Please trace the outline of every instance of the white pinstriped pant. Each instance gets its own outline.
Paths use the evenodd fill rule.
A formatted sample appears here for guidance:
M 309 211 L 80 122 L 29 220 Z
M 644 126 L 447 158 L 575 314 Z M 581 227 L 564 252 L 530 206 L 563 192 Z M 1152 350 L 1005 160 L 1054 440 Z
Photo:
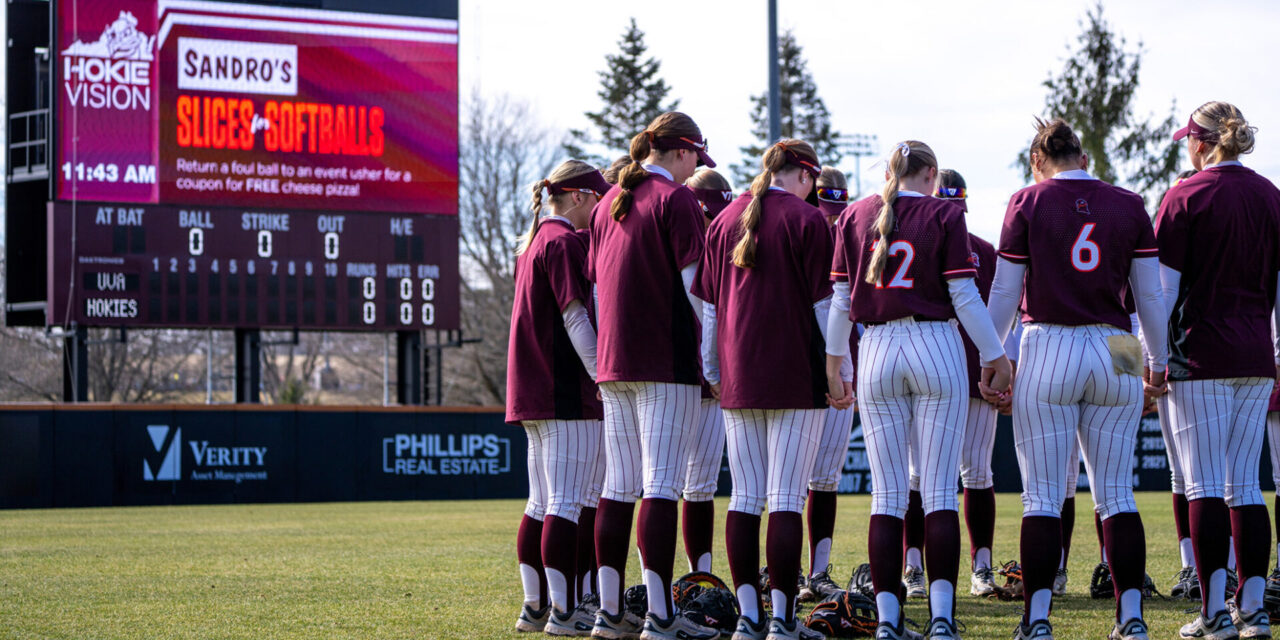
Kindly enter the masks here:
M 1134 454 L 1143 394 L 1141 377 L 1114 372 L 1107 336 L 1128 334 L 1117 328 L 1103 325 L 1068 326 L 1047 324 L 1027 324 L 1022 340 L 1018 376 L 1014 386 L 1013 413 L 1015 442 L 1024 488 L 1022 495 L 1024 514 L 1059 517 L 1066 491 L 1064 479 L 1068 478 L 1072 448 L 1080 444 L 1096 509 L 1103 519 L 1118 513 L 1137 511 L 1132 492 Z
M 1176 444 L 1172 422 L 1172 410 L 1169 404 L 1170 393 L 1157 399 L 1158 418 L 1169 464 L 1171 475 L 1171 483 L 1172 493 L 1185 495 L 1186 487 L 1182 463 Z
M 597 453 L 593 464 L 591 465 L 588 478 L 589 482 L 584 506 L 590 508 L 596 508 L 602 495 L 606 466 L 606 454 L 603 442 L 604 434 L 604 425 L 603 420 L 595 421 L 598 426 L 601 441 L 597 449 Z
M 606 468 L 602 497 L 613 501 L 634 502 L 641 497 L 678 500 L 687 462 L 684 445 L 686 432 L 695 421 L 700 404 L 700 386 L 658 382 L 606 382 L 600 384 L 605 410 L 605 436 Z
M 955 322 L 921 322 L 905 319 L 865 328 L 858 356 L 858 398 L 872 479 L 872 514 L 902 518 L 906 512 L 910 479 L 910 450 L 918 443 L 924 513 L 942 510 L 957 510 L 956 479 L 963 433 L 963 423 L 968 395 L 968 381 L 962 342 Z
M 1280 435 L 1280 412 L 1268 412 L 1266 418 L 1271 464 L 1272 462 L 1272 476 L 1276 491 L 1277 496 L 1280 496 L 1280 442 L 1276 442 Z
M 548 515 L 560 517 L 576 523 L 582 508 L 587 505 L 590 480 L 595 462 L 598 457 L 602 430 L 600 420 L 556 420 L 522 421 L 528 440 L 528 468 L 530 492 L 525 511 L 526 515 L 541 521 Z
M 767 501 L 770 512 L 788 511 L 803 512 L 806 496 L 806 482 L 812 472 L 825 409 L 725 409 L 723 413 L 728 446 L 728 456 L 733 484 L 728 510 L 757 515 L 762 513 Z
M 1174 438 L 1186 483 L 1186 499 L 1223 498 L 1230 507 L 1264 504 L 1258 481 L 1260 456 L 1269 395 L 1275 383 L 1274 379 L 1257 377 L 1177 381 L 1170 383 L 1169 395 Z
M 851 408 L 840 410 L 832 408 L 825 409 L 817 453 L 808 486 L 809 490 L 829 492 L 837 491 L 847 457 L 855 410 Z
M 970 397 L 968 401 L 959 465 L 960 476 L 963 487 L 967 489 L 986 489 L 993 486 L 991 463 L 995 438 L 998 413 L 992 405 L 984 400 Z M 910 442 L 910 490 L 919 491 L 920 484 L 918 447 Z
M 711 398 L 702 398 L 695 429 L 686 434 L 687 463 L 682 485 L 682 498 L 687 501 L 708 501 L 713 499 L 718 485 L 720 465 L 724 455 L 726 438 L 722 412 L 718 400 Z

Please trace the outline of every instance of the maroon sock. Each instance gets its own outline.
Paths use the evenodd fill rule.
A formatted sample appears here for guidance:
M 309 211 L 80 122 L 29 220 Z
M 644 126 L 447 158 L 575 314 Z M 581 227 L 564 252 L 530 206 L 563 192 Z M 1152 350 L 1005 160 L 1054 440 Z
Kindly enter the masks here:
M 923 550 L 925 542 L 924 525 L 924 515 L 920 491 L 909 491 L 909 498 L 908 507 L 904 518 L 903 545 L 904 554 L 907 549 L 914 548 Z
M 644 565 L 643 569 L 656 573 L 662 583 L 666 585 L 661 595 L 665 597 L 667 617 L 673 615 L 674 610 L 670 588 L 673 576 L 677 522 L 677 503 L 672 500 L 656 498 L 643 498 L 637 519 L 637 541 Z M 654 599 L 658 594 L 649 593 L 650 611 L 654 611 Z
M 803 519 L 800 513 L 793 511 L 779 511 L 770 513 L 766 539 L 766 560 L 772 588 L 782 591 L 788 600 L 786 608 L 784 612 L 773 611 L 774 615 L 790 623 L 794 618 L 801 559 L 801 542 L 803 534 Z
M 544 521 L 541 542 L 541 551 L 545 569 L 558 570 L 566 579 L 568 602 L 571 608 L 575 603 L 576 590 L 572 584 L 576 577 L 577 537 L 577 524 L 570 520 L 556 516 L 548 515 Z M 551 600 L 548 592 L 547 599 Z
M 929 584 L 939 580 L 949 581 L 954 586 L 957 580 L 960 552 L 959 516 L 955 510 L 938 510 L 924 516 L 924 526 L 926 540 L 924 550 L 927 579 Z
M 964 498 L 965 521 L 969 536 L 971 551 L 971 563 L 979 548 L 985 548 L 992 549 L 993 544 L 995 521 L 995 496 L 994 487 L 983 489 L 964 489 Z
M 809 540 L 809 574 L 826 571 L 827 567 L 818 567 L 814 565 L 818 543 L 825 539 L 833 538 L 836 515 L 837 493 L 833 491 L 818 491 L 810 490 L 808 499 L 807 520 Z
M 1274 514 L 1276 529 L 1276 535 L 1277 539 L 1280 539 L 1280 493 L 1278 493 L 1275 498 L 1274 503 Z
M 517 556 L 519 564 L 528 565 L 536 569 L 539 579 L 539 599 L 538 608 L 546 607 L 548 597 L 544 567 L 540 544 L 543 533 L 543 522 L 525 514 L 520 523 L 517 535 Z
M 1105 551 L 1106 560 L 1109 564 L 1112 553 L 1108 550 L 1106 550 L 1103 520 L 1098 512 L 1095 509 L 1094 514 L 1095 529 L 1098 541 L 1100 552 Z
M 1130 589 L 1141 589 L 1144 583 L 1146 555 L 1145 532 L 1140 515 L 1136 512 L 1123 512 L 1101 521 L 1107 555 L 1115 592 L 1117 621 L 1124 622 L 1119 620 L 1119 599 L 1122 593 Z
M 1271 550 L 1271 534 L 1266 507 L 1262 505 L 1247 505 L 1238 507 L 1230 508 L 1231 527 L 1236 554 L 1239 585 L 1236 596 L 1239 603 L 1245 581 L 1253 577 L 1262 577 L 1266 579 Z
M 685 550 L 691 571 L 697 570 L 698 561 L 702 555 L 712 552 L 714 529 L 714 501 L 691 502 L 687 500 L 683 502 L 682 515 L 682 531 Z
M 577 605 L 587 593 L 593 593 L 597 587 L 595 577 L 596 565 L 594 533 L 597 508 L 585 507 L 581 510 L 578 523 L 575 592 Z
M 595 531 L 595 542 L 597 561 L 597 567 L 608 567 L 614 569 L 620 577 L 617 595 L 609 594 L 617 598 L 617 602 L 622 603 L 625 586 L 626 567 L 631 535 L 631 528 L 634 510 L 634 503 L 615 501 L 603 498 L 599 501 Z M 620 612 L 608 612 L 615 615 Z
M 904 520 L 886 515 L 872 515 L 869 522 L 868 549 L 873 589 L 876 594 L 887 592 L 898 595 L 900 599 L 903 595 L 902 575 L 903 567 L 903 551 L 902 547 Z
M 1060 562 L 1060 566 L 1065 566 L 1066 560 L 1069 556 L 1074 530 L 1075 518 L 1075 496 L 1064 499 L 1063 506 L 1060 513 L 1062 544 Z M 1099 526 L 1098 532 L 1099 534 L 1099 545 L 1101 550 L 1101 530 Z
M 1208 589 L 1210 576 L 1217 570 L 1227 567 L 1230 528 L 1221 526 L 1231 516 L 1223 498 L 1204 498 L 1189 501 L 1189 517 L 1190 533 L 1193 543 L 1197 574 L 1203 591 Z M 1202 603 L 1202 614 L 1207 614 L 1207 607 Z
M 726 549 L 735 595 L 741 585 L 753 585 L 756 589 L 756 610 L 758 615 L 764 615 L 758 586 L 759 572 L 759 536 L 761 516 L 730 510 L 726 514 Z
M 1187 499 L 1184 494 L 1180 494 L 1172 493 L 1173 510 L 1175 525 L 1179 541 L 1191 537 L 1189 509 L 1189 504 Z M 1277 505 L 1280 506 L 1280 495 L 1277 498 Z M 1280 511 L 1276 515 L 1280 523 Z
M 1058 518 L 1050 516 L 1028 516 L 1023 518 L 1020 540 L 1021 565 L 1024 585 L 1024 619 L 1029 615 L 1032 595 L 1039 590 L 1051 588 L 1058 568 L 1062 544 L 1061 538 L 1062 528 Z

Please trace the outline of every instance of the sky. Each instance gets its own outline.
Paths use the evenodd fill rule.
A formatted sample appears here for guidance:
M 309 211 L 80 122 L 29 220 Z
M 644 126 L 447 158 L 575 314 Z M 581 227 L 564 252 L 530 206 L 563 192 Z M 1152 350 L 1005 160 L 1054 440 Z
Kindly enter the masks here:
M 1032 138 L 1032 117 L 1041 114 L 1046 96 L 1042 83 L 1079 44 L 1080 24 L 1093 0 L 1030 2 L 1023 0 L 872 2 L 848 0 L 778 0 L 778 29 L 793 29 L 837 131 L 878 135 L 882 156 L 900 139 L 921 139 L 934 149 L 942 166 L 958 170 L 969 184 L 969 230 L 995 243 L 1009 196 L 1026 184 L 1012 164 Z M 486 96 L 507 95 L 530 102 L 541 125 L 560 130 L 585 126 L 584 112 L 599 109 L 597 75 L 633 16 L 682 110 L 697 120 L 721 169 L 740 160 L 739 147 L 751 142 L 749 97 L 767 89 L 767 5 L 765 0 L 648 0 L 644 2 L 460 0 L 460 82 L 464 99 L 474 89 Z M 1106 3 L 1104 16 L 1133 50 L 1141 40 L 1145 51 L 1136 103 L 1137 115 L 1166 118 L 1175 102 L 1180 127 L 1196 106 L 1213 99 L 1235 103 L 1258 130 L 1256 151 L 1242 161 L 1276 182 L 1280 178 L 1280 84 L 1273 79 L 1280 59 L 1280 2 L 1256 1 L 1214 2 L 1126 0 Z M 883 185 L 883 170 L 867 171 L 878 157 L 862 161 L 863 193 Z M 840 168 L 853 173 L 854 160 L 847 159 Z

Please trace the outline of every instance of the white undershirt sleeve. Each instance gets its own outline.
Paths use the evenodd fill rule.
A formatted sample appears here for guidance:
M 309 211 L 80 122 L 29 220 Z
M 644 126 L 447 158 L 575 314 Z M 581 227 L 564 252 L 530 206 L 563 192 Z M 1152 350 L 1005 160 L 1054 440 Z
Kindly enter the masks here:
M 1015 322 L 1018 308 L 1022 299 L 1026 269 L 1026 265 L 1011 262 L 997 257 L 996 271 L 988 302 L 990 316 L 997 333 L 1003 340 L 1011 330 Z
M 1005 353 L 1011 362 L 1015 362 L 1019 359 L 1020 341 L 1022 336 L 1023 328 L 1021 322 L 1015 322 L 1004 342 Z
M 985 365 L 1000 359 L 1005 353 L 1003 342 L 996 332 L 973 278 L 957 278 L 948 280 L 948 287 L 952 303 L 957 317 L 978 349 L 981 361 Z
M 1167 320 L 1172 313 L 1176 303 L 1180 286 L 1180 272 L 1160 263 L 1159 268 L 1159 276 L 1163 302 L 1166 311 L 1165 315 Z
M 592 380 L 595 381 L 597 377 L 597 335 L 591 324 L 586 308 L 581 301 L 575 299 L 562 311 L 562 315 L 566 331 L 574 348 Z
M 1273 311 L 1273 337 L 1275 361 L 1280 367 L 1280 334 L 1276 334 L 1280 325 L 1280 275 L 1278 275 L 1277 296 Z
M 718 356 L 718 346 L 716 340 L 716 307 L 709 302 L 702 302 L 703 315 L 701 349 L 703 368 L 703 375 L 707 382 L 713 385 L 720 383 L 720 376 Z
M 837 356 L 849 356 L 849 340 L 854 327 L 853 322 L 849 317 L 851 284 L 846 281 L 839 281 L 834 283 L 833 288 L 834 292 L 832 296 L 826 324 L 827 329 L 825 334 L 827 354 Z
M 1133 259 L 1131 263 L 1129 282 L 1133 295 L 1143 339 L 1143 343 L 1148 359 L 1148 367 L 1155 372 L 1166 370 L 1168 358 L 1168 344 L 1167 335 L 1169 314 L 1163 298 L 1158 257 Z
M 692 293 L 692 287 L 696 277 L 698 263 L 694 262 L 687 265 L 681 270 L 682 279 L 685 291 L 692 309 L 699 322 L 702 323 L 703 307 L 703 301 Z
M 819 328 L 823 335 L 825 341 L 826 335 L 829 331 L 829 315 L 833 296 L 828 296 L 813 305 Z M 852 352 L 845 355 L 842 361 L 840 372 L 841 381 L 852 382 L 853 378 L 853 373 Z

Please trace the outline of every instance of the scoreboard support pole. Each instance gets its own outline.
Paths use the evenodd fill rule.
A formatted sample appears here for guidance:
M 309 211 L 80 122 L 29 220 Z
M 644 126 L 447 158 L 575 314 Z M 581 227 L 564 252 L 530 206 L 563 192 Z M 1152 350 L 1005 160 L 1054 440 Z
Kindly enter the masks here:
M 88 335 L 87 328 L 83 326 L 75 326 L 63 337 L 63 386 L 62 397 L 64 402 L 84 402 L 88 400 Z
M 261 331 L 256 329 L 235 329 L 235 403 L 260 403 L 261 366 Z
M 422 331 L 397 331 L 396 336 L 396 350 L 397 370 L 396 393 L 397 404 L 405 405 L 424 405 L 423 350 Z

